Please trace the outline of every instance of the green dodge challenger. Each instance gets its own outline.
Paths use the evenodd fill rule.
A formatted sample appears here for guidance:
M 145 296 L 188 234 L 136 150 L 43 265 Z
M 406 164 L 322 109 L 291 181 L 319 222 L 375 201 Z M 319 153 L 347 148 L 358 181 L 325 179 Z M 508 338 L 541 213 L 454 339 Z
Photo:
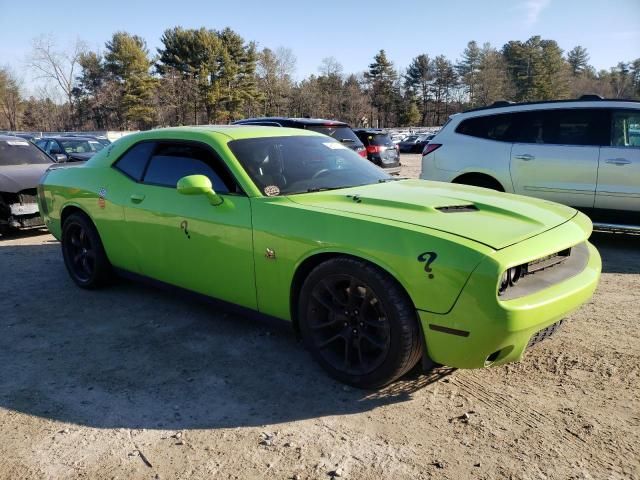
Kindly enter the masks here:
M 106 284 L 114 273 L 146 279 L 291 322 L 316 360 L 335 378 L 358 387 L 378 388 L 402 376 L 420 361 L 460 368 L 476 368 L 519 360 L 527 347 L 553 332 L 564 318 L 592 296 L 602 268 L 598 252 L 587 240 L 592 230 L 589 218 L 573 209 L 554 203 L 473 187 L 392 177 L 329 136 L 296 129 L 244 126 L 211 126 L 162 129 L 130 135 L 104 149 L 79 168 L 49 169 L 38 188 L 39 209 L 51 233 L 61 242 L 65 265 L 77 286 L 91 289 Z

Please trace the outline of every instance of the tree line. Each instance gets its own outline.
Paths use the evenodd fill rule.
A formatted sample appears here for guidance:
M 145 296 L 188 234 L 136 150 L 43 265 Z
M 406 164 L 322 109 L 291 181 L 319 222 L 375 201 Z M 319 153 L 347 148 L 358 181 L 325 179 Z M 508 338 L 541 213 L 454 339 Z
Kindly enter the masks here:
M 622 61 L 610 69 L 597 71 L 589 64 L 589 53 L 580 45 L 565 54 L 556 41 L 534 36 L 525 41 L 509 41 L 501 49 L 470 40 L 458 61 L 453 61 L 442 55 L 431 57 L 425 53 L 417 55 L 406 69 L 400 71 L 381 49 L 364 73 L 345 73 L 341 64 L 333 56 L 323 59 L 317 73 L 295 81 L 296 58 L 289 48 L 261 49 L 229 28 L 221 30 L 174 28 L 166 29 L 161 38 L 161 45 L 153 55 L 142 37 L 125 32 L 114 33 L 102 52 L 89 50 L 80 40 L 69 50 L 59 50 L 51 36 L 34 39 L 27 71 L 48 86 L 27 97 L 14 72 L 8 67 L 0 68 L 0 129 L 44 131 L 79 130 L 125 130 L 196 124 L 225 124 L 237 119 L 255 116 L 304 116 L 340 119 L 356 126 L 388 127 L 441 125 L 450 114 L 470 108 L 488 105 L 498 100 L 527 101 L 573 98 L 589 93 L 609 98 L 640 98 L 640 58 L 628 62 Z

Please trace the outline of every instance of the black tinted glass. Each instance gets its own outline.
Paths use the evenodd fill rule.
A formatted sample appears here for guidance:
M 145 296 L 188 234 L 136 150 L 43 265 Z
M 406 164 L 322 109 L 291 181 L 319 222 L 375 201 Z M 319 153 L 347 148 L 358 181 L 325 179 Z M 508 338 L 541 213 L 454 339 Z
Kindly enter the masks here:
M 524 112 L 516 114 L 517 122 L 517 133 L 515 137 L 515 142 L 530 143 L 585 146 L 594 146 L 608 144 L 609 130 L 606 109 L 579 109 L 559 109 Z
M 608 145 L 608 134 L 605 134 L 607 125 L 606 119 L 607 113 L 604 109 L 561 109 L 545 111 L 544 130 L 543 134 L 545 143 L 565 145 L 601 145 L 606 137 Z
M 386 134 L 368 134 L 367 137 L 369 145 L 380 146 L 392 146 L 394 145 L 390 137 Z
M 115 167 L 136 181 L 140 181 L 142 178 L 146 164 L 156 144 L 153 142 L 142 142 L 132 147 L 116 162 Z
M 48 164 L 53 163 L 51 159 L 34 145 L 26 140 L 17 137 L 15 140 L 0 140 L 0 165 L 4 166 L 13 165 L 42 164 Z
M 330 189 L 369 184 L 390 179 L 389 175 L 356 153 L 343 143 L 323 137 L 313 136 L 292 136 L 290 137 L 275 137 L 235 140 L 228 143 L 229 148 L 260 190 L 270 195 L 301 193 L 318 189 Z
M 185 176 L 198 174 L 207 176 L 211 180 L 214 190 L 218 193 L 229 193 L 231 182 L 221 165 L 217 165 L 216 158 L 208 149 L 192 145 L 163 143 L 158 145 L 152 156 L 144 178 L 145 183 L 176 188 L 178 180 Z
M 513 137 L 514 123 L 514 118 L 513 114 L 499 114 L 472 118 L 462 121 L 455 131 L 462 134 L 480 138 L 502 141 L 512 141 Z

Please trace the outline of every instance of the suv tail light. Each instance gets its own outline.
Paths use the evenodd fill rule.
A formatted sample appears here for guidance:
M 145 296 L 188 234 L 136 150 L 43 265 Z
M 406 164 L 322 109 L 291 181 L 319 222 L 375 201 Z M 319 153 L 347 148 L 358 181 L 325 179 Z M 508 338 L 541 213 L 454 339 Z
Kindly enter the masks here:
M 442 144 L 434 144 L 430 143 L 426 145 L 424 149 L 423 148 L 422 156 L 425 156 L 431 153 L 436 150 L 442 146 Z
M 367 152 L 365 148 L 363 147 L 359 147 L 356 152 L 362 157 L 365 158 L 367 158 Z
M 374 145 L 370 145 L 366 147 L 366 151 L 369 153 L 381 153 L 382 151 L 382 147 L 380 146 Z

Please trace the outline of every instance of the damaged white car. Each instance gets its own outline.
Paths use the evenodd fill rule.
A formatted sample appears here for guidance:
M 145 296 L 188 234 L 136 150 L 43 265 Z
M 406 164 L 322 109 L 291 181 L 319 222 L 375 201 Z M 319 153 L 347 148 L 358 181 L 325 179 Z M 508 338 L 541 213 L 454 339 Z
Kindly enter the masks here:
M 55 163 L 47 154 L 31 143 L 19 137 L 0 135 L 0 234 L 11 228 L 15 229 L 37 227 L 43 225 L 38 209 L 37 200 L 37 187 L 42 174 Z

